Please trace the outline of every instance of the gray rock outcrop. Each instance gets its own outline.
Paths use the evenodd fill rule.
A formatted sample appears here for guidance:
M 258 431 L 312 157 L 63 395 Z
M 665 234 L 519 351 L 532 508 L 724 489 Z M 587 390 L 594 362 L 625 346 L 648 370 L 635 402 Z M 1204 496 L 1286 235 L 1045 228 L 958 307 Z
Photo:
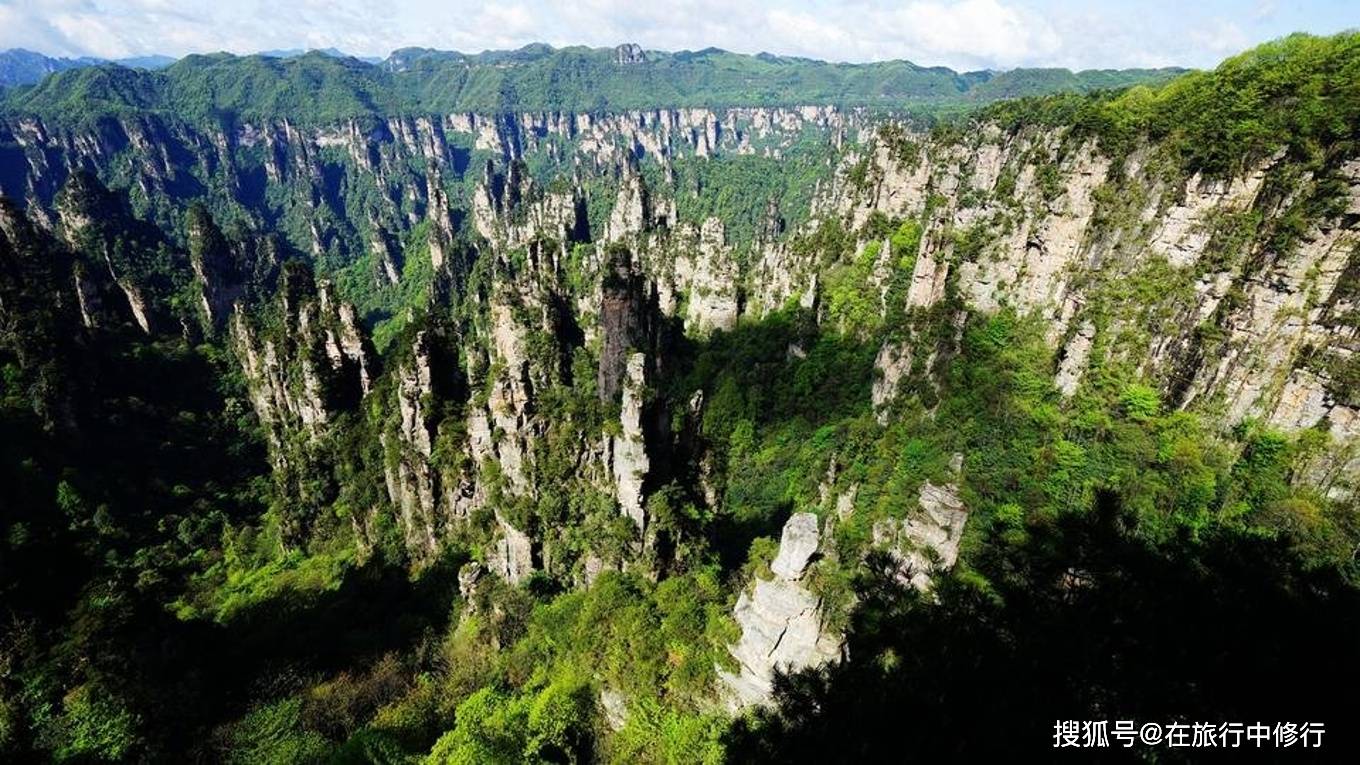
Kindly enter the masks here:
M 631 519 L 640 533 L 645 530 L 646 522 L 643 500 L 643 483 L 650 466 L 642 425 L 643 399 L 645 384 L 646 355 L 642 353 L 633 353 L 628 357 L 626 381 L 623 388 L 620 422 L 622 431 L 612 439 L 612 464 L 618 502 L 622 513 Z
M 742 631 L 739 641 L 728 650 L 739 665 L 737 673 L 719 670 L 719 678 L 725 689 L 728 706 L 734 711 L 767 702 L 771 699 L 775 673 L 795 672 L 837 660 L 841 654 L 844 637 L 824 630 L 820 598 L 801 581 L 820 542 L 816 515 L 796 512 L 785 525 L 778 554 L 772 567 L 775 576 L 768 580 L 757 577 L 750 589 L 741 593 L 733 614 Z
M 786 523 L 782 531 L 779 551 L 771 566 L 772 572 L 782 578 L 790 581 L 798 579 L 819 547 L 819 534 L 817 517 L 811 513 L 795 513 Z
M 645 53 L 639 44 L 631 43 L 626 43 L 616 46 L 614 51 L 615 55 L 615 63 L 622 65 L 628 65 L 645 63 L 647 60 Z
M 511 584 L 517 584 L 528 578 L 534 571 L 532 551 L 532 541 L 527 534 L 516 528 L 498 515 L 497 520 L 500 535 L 489 555 L 487 563 L 490 570 Z
M 910 371 L 912 363 L 912 352 L 910 344 L 898 342 L 889 342 L 881 346 L 874 363 L 875 375 L 871 391 L 871 400 L 880 424 L 886 425 L 888 420 L 888 406 L 896 396 L 903 380 Z
M 920 489 L 918 499 L 920 511 L 912 513 L 905 519 L 881 519 L 874 524 L 872 532 L 874 546 L 884 551 L 892 562 L 891 574 L 902 584 L 924 592 L 931 588 L 933 572 L 951 569 L 956 562 L 961 537 L 968 513 L 954 485 L 938 486 L 926 481 Z

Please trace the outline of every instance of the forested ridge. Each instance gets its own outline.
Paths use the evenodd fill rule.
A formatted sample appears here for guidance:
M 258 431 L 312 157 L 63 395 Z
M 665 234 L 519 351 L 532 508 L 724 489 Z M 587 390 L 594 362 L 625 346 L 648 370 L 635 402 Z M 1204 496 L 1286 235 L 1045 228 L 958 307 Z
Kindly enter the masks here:
M 1114 88 L 1141 82 L 1162 82 L 1180 72 L 1176 69 L 1069 71 L 1061 68 L 959 73 L 943 67 L 923 67 L 904 61 L 861 64 L 832 63 L 800 58 L 738 54 L 720 50 L 640 53 L 642 60 L 622 61 L 618 50 L 538 45 L 516 50 L 469 54 L 421 49 L 402 49 L 378 63 L 316 51 L 298 57 L 211 55 L 191 55 L 163 68 L 143 69 L 93 61 L 63 69 L 37 83 L 10 89 L 0 103 L 7 113 L 76 120 L 116 112 L 162 111 L 200 120 L 285 118 L 306 124 L 363 116 L 431 113 L 521 111 L 580 112 L 692 107 L 835 105 L 912 111 L 958 110 L 972 104 L 1026 95 Z

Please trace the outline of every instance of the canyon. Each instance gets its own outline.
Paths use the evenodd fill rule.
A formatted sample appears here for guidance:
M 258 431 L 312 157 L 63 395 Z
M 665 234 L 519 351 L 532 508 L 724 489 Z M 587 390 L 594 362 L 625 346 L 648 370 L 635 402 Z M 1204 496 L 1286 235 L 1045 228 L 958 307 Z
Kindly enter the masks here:
M 993 551 L 1118 501 L 1139 515 L 1130 533 L 1153 545 L 1221 527 L 1272 539 L 1300 535 L 1304 551 L 1341 566 L 1353 549 L 1348 522 L 1360 485 L 1360 162 L 1349 139 L 1263 143 L 1214 167 L 1171 134 L 1146 128 L 1116 139 L 1087 124 L 985 108 L 953 124 L 859 106 L 815 105 L 361 115 L 336 121 L 236 116 L 212 121 L 161 108 L 120 109 L 78 120 L 0 110 L 0 251 L 5 269 L 0 307 L 15 379 L 25 378 L 43 433 L 76 434 L 87 383 L 57 383 L 89 347 L 127 359 L 168 349 L 211 365 L 238 440 L 259 445 L 257 516 L 213 521 L 231 553 L 192 577 L 208 584 L 173 601 L 182 618 L 231 622 L 223 590 L 336 559 L 346 566 L 392 565 L 416 579 L 458 562 L 459 629 L 481 630 L 469 644 L 507 649 L 528 634 L 515 609 L 528 592 L 546 605 L 632 586 L 649 597 L 673 580 L 707 597 L 687 634 L 704 652 L 673 642 L 666 661 L 700 679 L 650 700 L 608 662 L 581 671 L 611 731 L 630 731 L 676 697 L 697 715 L 775 707 L 786 676 L 850 664 L 867 576 L 924 609 L 978 583 Z M 1063 571 L 1064 593 L 1080 593 L 1088 560 Z M 625 45 L 612 65 L 645 66 L 648 53 Z M 54 338 L 78 338 L 59 356 Z M 1114 95 L 1081 101 L 1105 109 Z

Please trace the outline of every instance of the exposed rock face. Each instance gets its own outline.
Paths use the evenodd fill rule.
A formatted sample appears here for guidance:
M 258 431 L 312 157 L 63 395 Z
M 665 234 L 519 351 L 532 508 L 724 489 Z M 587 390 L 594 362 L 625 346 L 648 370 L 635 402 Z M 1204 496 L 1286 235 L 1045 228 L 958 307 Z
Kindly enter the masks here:
M 435 168 L 426 179 L 426 194 L 428 201 L 427 218 L 431 224 L 428 242 L 432 267 L 437 273 L 443 269 L 449 256 L 456 233 L 448 195 L 444 188 L 442 174 Z
M 1245 210 L 1254 202 L 1266 176 L 1265 166 L 1259 166 L 1245 176 L 1224 180 L 1209 181 L 1197 173 L 1187 181 L 1183 190 L 1183 201 L 1172 205 L 1162 214 L 1160 223 L 1149 246 L 1177 268 L 1192 265 L 1200 258 L 1210 241 L 1212 233 L 1212 217 Z
M 871 391 L 872 403 L 878 415 L 879 424 L 886 424 L 888 416 L 886 407 L 896 396 L 903 377 L 910 371 L 912 363 L 911 347 L 904 343 L 885 343 L 880 349 L 875 359 L 875 377 Z
M 485 410 L 473 413 L 474 422 L 469 426 L 473 436 L 474 457 L 480 462 L 488 458 L 495 458 L 507 480 L 507 488 L 512 494 L 523 495 L 528 489 L 527 466 L 535 425 L 531 418 L 530 363 L 525 346 L 524 329 L 515 318 L 515 311 L 508 302 L 498 299 L 491 306 L 491 346 L 494 370 L 500 370 L 491 381 Z
M 699 237 L 699 246 L 677 261 L 676 285 L 689 293 L 684 328 L 695 335 L 705 335 L 716 329 L 729 330 L 735 325 L 741 307 L 738 298 L 738 271 L 734 254 L 726 244 L 724 226 L 718 218 L 708 218 L 703 224 Z
M 429 225 L 430 258 L 442 287 L 456 282 L 457 255 L 484 257 L 494 264 L 492 286 L 466 298 L 471 327 L 456 341 L 417 331 L 404 335 L 382 387 L 355 311 L 325 287 L 284 286 L 281 332 L 229 315 L 259 275 L 244 272 L 251 254 L 226 248 L 212 220 L 189 221 L 189 257 L 210 327 L 229 328 L 277 466 L 303 459 L 293 445 L 323 442 L 335 414 L 377 390 L 391 417 L 383 436 L 387 501 L 414 560 L 430 558 L 450 526 L 506 499 L 533 501 L 544 465 L 536 464 L 551 426 L 540 411 L 544 391 L 571 374 L 573 348 L 599 349 L 598 392 L 610 411 L 619 404 L 620 433 L 584 436 L 571 448 L 579 474 L 646 533 L 646 481 L 663 482 L 671 465 L 645 387 L 664 383 L 665 341 L 673 320 L 696 338 L 794 304 L 826 319 L 828 265 L 790 242 L 790 228 L 772 201 L 748 251 L 738 252 L 721 220 L 678 221 L 673 160 L 743 153 L 775 157 L 810 130 L 837 147 L 864 118 L 829 107 L 785 109 L 666 109 L 610 113 L 450 114 L 302 127 L 282 120 L 201 129 L 148 115 L 111 120 L 95 131 L 73 131 L 30 120 L 0 120 L 0 149 L 17 169 L 0 177 L 40 221 L 45 209 L 81 258 L 67 279 L 87 327 L 132 321 L 148 332 L 163 330 L 165 295 L 100 233 L 101 191 L 78 168 L 98 168 L 173 208 L 211 177 L 251 220 L 290 222 L 291 249 L 333 262 L 371 255 L 374 285 L 386 290 L 410 277 L 400 245 L 414 225 Z M 1254 239 L 1223 253 L 1221 227 L 1236 216 L 1276 220 L 1293 201 L 1270 196 L 1275 156 L 1230 177 L 1168 180 L 1145 145 L 1116 166 L 1097 146 L 1059 130 L 1010 133 L 984 124 L 963 138 L 940 140 L 906 130 L 909 152 L 866 129 L 812 195 L 815 214 L 835 217 L 863 255 L 870 240 L 881 245 L 864 288 L 890 321 L 940 320 L 944 309 L 1036 314 L 1049 326 L 1057 390 L 1071 397 L 1087 371 L 1109 360 L 1130 362 L 1163 385 L 1168 403 L 1227 413 L 1225 425 L 1253 416 L 1287 431 L 1327 428 L 1335 446 L 1297 473 L 1336 497 L 1354 491 L 1360 469 L 1360 408 L 1336 369 L 1356 352 L 1356 227 L 1360 217 L 1360 161 L 1336 169 L 1349 194 L 1333 219 L 1312 222 L 1296 248 L 1281 253 Z M 966 514 L 951 487 L 925 487 L 920 514 L 875 528 L 876 541 L 894 553 L 903 580 L 925 588 L 932 565 L 952 565 Z M 742 605 L 750 623 L 783 623 L 802 636 L 817 605 L 799 581 L 817 546 L 817 524 L 795 516 L 786 531 L 772 581 L 757 583 Z M 937 355 L 914 329 L 879 348 L 871 402 L 883 424 L 916 365 L 926 385 Z M 498 518 L 488 568 L 514 582 L 551 563 L 550 529 Z M 1133 278 L 1149 267 L 1171 274 L 1181 288 L 1155 296 L 1162 324 L 1102 300 L 1101 281 Z M 869 222 L 877 214 L 924 227 L 917 252 L 902 253 Z M 434 465 L 445 410 L 466 440 L 450 447 L 467 469 Z M 700 455 L 692 468 L 709 507 L 723 500 L 711 456 Z M 440 399 L 439 384 L 456 366 L 467 370 L 470 390 Z M 567 256 L 583 252 L 586 285 L 565 285 Z M 844 517 L 854 511 L 853 487 L 820 505 Z M 615 51 L 618 65 L 642 65 L 642 49 L 628 44 Z M 618 185 L 614 199 L 587 197 L 588 180 Z M 585 581 L 622 561 L 585 558 Z M 528 170 L 547 162 L 562 182 L 539 184 Z M 638 165 L 645 160 L 669 180 L 649 188 Z M 469 171 L 482 181 L 467 200 L 457 193 Z M 469 170 L 470 146 L 495 158 Z M 790 343 L 787 358 L 806 358 L 806 345 Z M 1206 350 L 1201 329 L 1224 338 Z M 464 363 L 438 363 L 438 347 Z M 574 321 L 587 340 L 566 339 Z M 57 195 L 69 177 L 74 194 Z
M 407 549 L 422 559 L 437 553 L 438 491 L 435 472 L 430 463 L 432 455 L 432 441 L 427 408 L 433 397 L 430 339 L 425 331 L 415 336 L 410 361 L 396 370 L 397 382 L 396 398 L 399 416 L 397 436 L 402 446 L 396 459 L 385 461 L 386 486 L 390 500 L 397 509 L 399 524 L 402 529 Z M 392 445 L 384 443 L 387 452 Z
M 989 313 L 1009 307 L 1044 318 L 1055 353 L 1055 385 L 1064 396 L 1074 395 L 1088 370 L 1111 358 L 1137 360 L 1152 379 L 1185 381 L 1165 398 L 1181 406 L 1223 407 L 1234 418 L 1257 416 L 1286 431 L 1324 425 L 1337 445 L 1298 475 L 1338 497 L 1352 489 L 1360 464 L 1355 446 L 1360 414 L 1329 374 L 1331 364 L 1357 344 L 1348 317 L 1355 301 L 1340 288 L 1356 241 L 1354 217 L 1319 223 L 1292 253 L 1261 253 L 1210 269 L 1216 221 L 1255 209 L 1268 218 L 1286 203 L 1266 201 L 1262 187 L 1278 158 L 1270 158 L 1233 178 L 1168 182 L 1153 169 L 1146 146 L 1115 170 L 1094 145 L 1069 140 L 1060 132 L 1009 134 L 986 126 L 962 141 L 940 142 L 908 133 L 919 149 L 908 156 L 874 140 L 847 156 L 841 172 L 814 193 L 814 208 L 857 230 L 875 213 L 923 223 L 922 241 L 894 304 L 887 299 L 893 264 L 904 257 L 884 237 L 867 286 L 882 308 L 918 317 L 948 306 Z M 719 219 L 679 223 L 667 186 L 649 189 L 636 165 L 639 156 L 667 161 L 682 154 L 756 151 L 808 127 L 840 132 L 852 117 L 833 112 L 675 110 L 612 115 L 461 116 L 405 123 L 357 136 L 351 128 L 309 135 L 292 127 L 277 134 L 280 177 L 302 177 L 318 168 L 317 152 L 338 150 L 394 181 L 402 176 L 397 158 L 453 161 L 444 133 L 472 133 L 477 144 L 502 156 L 486 167 L 469 218 L 497 258 L 516 248 L 528 253 L 524 273 L 513 274 L 513 299 L 492 294 L 487 309 L 487 397 L 466 409 L 469 463 L 495 462 L 510 495 L 533 495 L 535 446 L 546 427 L 534 413 L 539 380 L 525 347 L 540 329 L 550 332 L 551 280 L 572 242 L 594 242 L 586 267 L 592 278 L 603 272 L 600 288 L 567 298 L 590 342 L 599 341 L 598 390 L 603 401 L 620 404 L 621 432 L 581 446 L 581 463 L 640 530 L 646 531 L 644 482 L 666 467 L 662 443 L 648 444 L 650 417 L 642 391 L 665 357 L 660 345 L 667 319 L 683 319 L 686 334 L 698 337 L 793 303 L 823 315 L 819 290 L 823 268 L 791 246 L 777 207 L 772 207 L 741 267 Z M 490 489 L 477 468 L 447 481 L 428 465 L 432 430 L 410 430 L 426 378 L 415 365 L 398 372 L 401 460 L 389 467 L 389 494 L 413 551 L 432 550 L 445 524 L 486 505 Z M 1153 332 L 1128 314 L 1105 315 L 1094 287 L 1105 270 L 1133 272 L 1149 263 L 1197 273 L 1192 301 L 1167 309 L 1178 318 Z M 947 501 L 906 521 L 876 529 L 879 543 L 898 552 L 903 580 L 924 588 L 931 564 L 953 562 L 961 516 Z M 871 403 L 884 423 L 915 364 L 929 376 L 938 356 L 915 332 L 879 349 Z M 456 227 L 440 184 L 428 174 L 415 200 L 375 211 L 368 224 L 395 238 L 408 215 L 432 221 L 431 243 L 452 241 Z M 567 136 L 574 142 L 554 159 L 575 161 L 572 184 L 541 188 L 518 159 Z M 602 231 L 588 232 L 582 178 L 592 171 L 619 182 Z M 1194 327 L 1219 326 L 1227 337 L 1221 351 L 1196 359 Z M 1112 187 L 1138 208 L 1113 229 L 1101 214 Z M 1360 163 L 1340 168 L 1352 187 L 1348 207 L 1360 210 Z M 864 188 L 853 188 L 844 170 L 863 157 L 870 164 Z M 699 458 L 700 481 L 709 505 L 722 501 L 705 477 L 713 468 Z M 550 560 L 542 530 L 531 529 L 530 549 Z M 314 238 L 322 248 L 336 248 L 341 232 L 320 231 Z M 587 560 L 587 578 L 619 561 Z M 1149 342 L 1121 343 L 1132 327 L 1150 336 Z M 960 249 L 972 230 L 983 232 L 977 249 Z M 833 506 L 854 507 L 852 494 L 825 502 Z M 545 237 L 564 246 L 539 248 L 534 241 Z M 1307 367 L 1301 360 L 1306 349 L 1317 350 Z M 790 359 L 806 352 L 794 343 Z
M 279 297 L 273 310 L 278 312 L 278 320 L 258 327 L 241 309 L 232 313 L 229 341 L 244 374 L 252 406 L 263 425 L 275 482 L 281 485 L 291 507 L 281 518 L 285 546 L 305 540 L 307 519 L 335 501 L 334 493 L 312 478 L 331 469 L 325 442 L 336 414 L 357 409 L 369 389 L 375 372 L 372 352 L 356 321 L 351 307 L 336 300 L 328 282 L 315 282 L 310 271 L 304 267 L 286 270 L 282 276 Z M 360 535 L 360 546 L 368 545 L 359 516 L 370 508 L 357 508 L 350 521 Z
M 296 271 L 284 276 L 279 304 L 283 319 L 282 330 L 278 335 L 258 332 L 241 312 L 235 313 L 231 336 L 246 377 L 255 411 L 265 426 L 276 461 L 281 459 L 292 432 L 303 431 L 313 442 L 320 437 L 333 412 L 343 408 L 353 408 L 370 388 L 372 353 L 355 320 L 352 307 L 335 300 L 328 282 L 313 283 L 310 271 Z
M 238 314 L 233 328 L 243 369 L 252 386 L 252 403 L 274 446 L 281 446 L 289 420 L 295 420 L 310 433 L 315 433 L 326 417 L 324 403 L 320 400 L 318 379 L 314 373 L 302 371 L 302 394 L 294 397 L 289 390 L 277 345 L 273 341 L 257 340 L 243 315 Z
M 195 206 L 189 212 L 189 250 L 191 267 L 199 284 L 201 305 L 207 325 L 215 331 L 224 328 L 228 316 L 237 302 L 243 298 L 246 288 L 247 274 L 206 209 Z
M 651 193 L 636 168 L 629 164 L 621 185 L 606 228 L 606 237 L 608 241 L 616 242 L 641 234 L 652 221 Z
M 1269 157 L 1231 177 L 1167 181 L 1167 161 L 1154 145 L 1137 148 L 1117 169 L 1095 144 L 1077 141 L 1062 130 L 1009 133 L 984 125 L 972 136 L 940 142 L 906 129 L 899 134 L 915 148 L 902 153 L 886 138 L 848 152 L 833 183 L 814 200 L 814 210 L 840 216 L 846 229 L 857 230 L 876 212 L 889 218 L 925 220 L 921 246 L 903 302 L 908 316 L 918 316 L 954 293 L 967 309 L 988 314 L 1007 307 L 1040 317 L 1058 357 L 1054 383 L 1065 397 L 1075 393 L 1088 367 L 1111 360 L 1127 363 L 1163 386 L 1164 398 L 1177 407 L 1209 410 L 1225 428 L 1255 416 L 1289 431 L 1330 425 L 1327 465 L 1298 475 L 1339 497 L 1348 490 L 1336 477 L 1354 471 L 1356 445 L 1346 425 L 1358 413 L 1353 400 L 1339 394 L 1329 372 L 1360 349 L 1353 327 L 1354 298 L 1343 279 L 1360 234 L 1360 161 L 1349 160 L 1327 170 L 1329 189 L 1342 188 L 1345 195 L 1286 252 L 1275 252 L 1268 235 L 1273 221 L 1305 204 L 1323 186 L 1308 173 L 1296 179 L 1282 154 Z M 776 244 L 763 245 L 753 272 L 751 308 L 758 314 L 807 296 L 819 266 Z M 877 358 L 874 404 L 881 409 L 893 397 L 910 356 L 886 345 Z M 1122 284 L 1143 279 L 1161 280 L 1138 304 L 1111 305 Z M 1272 174 L 1294 179 L 1285 193 L 1265 182 Z M 945 206 L 926 210 L 931 194 Z
M 893 562 L 892 574 L 901 583 L 923 591 L 930 590 L 932 572 L 951 569 L 957 559 L 959 543 L 968 515 L 954 485 L 938 486 L 927 482 L 920 488 L 919 499 L 920 512 L 901 520 L 885 519 L 875 522 L 873 529 L 874 545 L 886 551 Z
M 627 43 L 619 45 L 615 49 L 615 62 L 621 65 L 625 65 L 645 63 L 647 59 L 643 50 L 640 46 L 634 43 Z
M 741 639 L 729 650 L 740 666 L 737 674 L 719 670 L 719 678 L 726 687 L 729 707 L 735 710 L 767 702 L 771 698 L 773 678 L 776 672 L 794 672 L 837 660 L 841 653 L 842 637 L 824 632 L 819 599 L 800 581 L 820 543 L 816 516 L 810 513 L 796 513 L 787 523 L 782 534 L 780 550 L 772 567 L 776 578 L 769 580 L 756 578 L 753 589 L 739 595 L 734 615 L 742 630 Z
M 150 213 L 166 231 L 180 226 L 176 211 L 200 197 L 206 176 L 254 221 L 296 217 L 289 244 L 300 252 L 356 258 L 366 249 L 378 257 L 375 277 L 391 283 L 404 269 L 396 243 L 419 221 L 430 221 L 430 257 L 436 270 L 446 266 L 455 228 L 446 188 L 466 171 L 467 145 L 495 154 L 509 176 L 517 173 L 512 162 L 530 154 L 551 158 L 565 177 L 576 168 L 618 167 L 643 157 L 664 161 L 681 156 L 760 153 L 775 157 L 810 131 L 836 137 L 865 120 L 863 113 L 823 105 L 785 108 L 683 109 L 634 110 L 607 114 L 550 112 L 487 115 L 464 113 L 389 118 L 373 122 L 350 120 L 304 127 L 285 119 L 235 122 L 230 128 L 205 127 L 157 114 L 141 114 L 101 120 L 96 128 L 51 124 L 29 117 L 0 119 L 0 146 L 14 171 L 0 174 L 0 193 L 26 201 L 37 221 L 53 213 L 58 192 L 81 169 L 94 169 L 107 180 L 118 179 L 148 199 L 165 200 Z M 524 208 L 507 240 L 527 241 L 534 235 L 572 227 L 578 242 L 584 218 L 583 199 L 536 189 L 523 199 L 542 200 Z M 136 305 L 148 325 L 155 326 L 155 299 L 119 273 L 119 305 L 106 301 L 108 308 Z M 512 194 L 495 202 L 475 193 L 470 217 L 485 236 L 493 219 L 519 204 Z M 639 194 L 620 210 L 619 236 L 636 229 Z M 646 60 L 638 46 L 625 45 L 618 48 L 619 65 L 636 66 Z M 507 177 L 503 189 L 523 194 L 531 185 L 521 172 L 516 179 Z M 351 192 L 342 201 L 327 187 L 339 176 Z M 676 219 L 663 202 L 650 220 Z M 222 296 L 217 307 L 230 306 L 229 296 Z M 261 194 L 264 181 L 272 193 Z
M 1083 324 L 1065 347 L 1060 365 L 1055 380 L 1056 385 L 1063 395 L 1069 397 L 1075 393 L 1084 373 L 1086 364 L 1089 358 L 1095 333 L 1095 327 L 1088 321 Z
M 395 285 L 400 283 L 401 264 L 399 260 L 399 254 L 388 233 L 378 221 L 371 219 L 369 235 L 369 250 L 378 264 L 380 278 L 390 285 Z
M 646 356 L 642 352 L 629 355 L 627 367 L 627 380 L 623 390 L 621 416 L 621 433 L 612 439 L 612 467 L 617 489 L 617 497 L 621 512 L 632 520 L 640 533 L 645 530 L 646 522 L 643 500 L 643 484 L 650 466 L 642 424 L 643 400 L 645 385 Z
M 799 578 L 818 549 L 819 543 L 818 519 L 813 513 L 796 513 L 791 517 L 782 530 L 779 552 L 771 565 L 771 570 L 779 577 L 790 580 Z
M 844 520 L 850 517 L 853 513 L 858 491 L 858 484 L 852 484 L 847 491 L 838 495 L 836 501 L 836 510 L 837 518 Z
M 123 293 L 127 301 L 127 304 L 136 323 L 147 335 L 152 333 L 149 304 L 135 284 L 128 280 L 116 281 L 118 287 Z
M 1004 300 L 1023 311 L 1038 311 L 1053 322 L 1056 333 L 1066 326 L 1066 319 L 1060 314 L 1072 264 L 1076 261 L 1094 211 L 1093 192 L 1106 178 L 1110 160 L 1098 155 L 1089 144 L 1059 165 L 1065 181 L 1060 198 L 1047 203 L 1049 212 L 1026 229 L 1020 228 L 1000 245 L 1005 248 L 1001 257 L 967 262 L 960 266 L 960 288 L 974 307 L 987 312 L 997 311 Z M 964 214 L 963 221 L 973 222 Z
M 595 553 L 588 553 L 583 561 L 581 575 L 579 582 L 586 587 L 592 586 L 601 574 L 608 570 L 619 570 L 619 564 L 615 562 L 608 562 Z
M 614 731 L 620 730 L 626 725 L 628 718 L 628 711 L 626 699 L 620 692 L 604 686 L 600 691 L 600 708 L 604 712 L 606 724 Z
M 480 563 L 474 561 L 463 565 L 458 572 L 459 595 L 466 601 L 471 601 L 484 572 Z
M 154 247 L 157 243 L 152 231 L 136 222 L 119 199 L 111 193 L 89 172 L 74 172 L 58 199 L 56 207 L 62 236 L 67 246 L 77 254 L 83 265 L 76 285 L 85 306 L 85 320 L 88 327 L 130 318 L 144 333 L 151 334 L 153 329 L 152 306 L 130 260 L 138 255 L 137 250 Z M 104 314 L 99 308 L 115 309 L 113 314 Z
M 493 161 L 488 161 L 483 173 L 483 180 L 473 197 L 472 211 L 474 227 L 483 237 L 495 243 L 501 251 L 530 246 L 536 239 L 549 238 L 564 244 L 588 238 L 588 223 L 586 219 L 585 200 L 578 185 L 574 184 L 567 190 L 549 191 L 535 183 L 521 161 L 511 161 L 502 173 Z
M 1347 225 L 1326 220 L 1305 234 L 1294 253 L 1286 257 L 1276 253 L 1264 253 L 1271 258 L 1263 272 L 1240 285 L 1245 294 L 1237 308 L 1217 313 L 1227 334 L 1224 350 L 1214 359 L 1206 359 L 1186 393 L 1186 405 L 1202 398 L 1222 397 L 1227 404 L 1229 420 L 1235 422 L 1245 416 L 1275 413 L 1276 424 L 1294 427 L 1311 427 L 1317 420 L 1311 422 L 1290 404 L 1301 399 L 1281 400 L 1295 353 L 1307 345 L 1320 350 L 1321 355 L 1346 357 L 1354 351 L 1355 332 L 1336 323 L 1329 308 L 1345 297 L 1338 292 L 1343 274 L 1354 259 L 1360 236 L 1353 220 Z M 1349 184 L 1347 204 L 1360 204 L 1360 167 L 1352 166 L 1345 178 Z
M 83 325 L 88 328 L 93 328 L 101 325 L 104 312 L 103 303 L 98 285 L 91 278 L 84 264 L 77 263 L 73 268 L 73 281 Z
M 603 284 L 599 321 L 601 346 L 598 379 L 598 392 L 602 401 L 615 401 L 621 391 L 631 351 L 649 346 L 651 312 L 643 278 L 634 270 L 631 255 L 624 250 L 617 251 Z
M 532 551 L 532 542 L 528 535 L 514 527 L 504 519 L 498 516 L 497 520 L 500 530 L 500 537 L 488 558 L 488 564 L 492 571 L 511 584 L 517 584 L 527 579 L 534 570 Z
M 907 297 L 907 308 L 927 308 L 942 300 L 949 271 L 949 267 L 942 257 L 946 254 L 941 252 L 941 244 L 932 240 L 928 249 L 919 256 L 916 260 Z

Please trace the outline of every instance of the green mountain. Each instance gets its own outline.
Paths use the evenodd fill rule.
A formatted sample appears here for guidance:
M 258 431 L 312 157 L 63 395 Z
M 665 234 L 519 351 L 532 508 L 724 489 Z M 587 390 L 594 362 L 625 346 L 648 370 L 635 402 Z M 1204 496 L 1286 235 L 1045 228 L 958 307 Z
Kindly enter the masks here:
M 7 86 L 36 83 L 48 74 L 70 68 L 93 65 L 98 60 L 89 58 L 70 59 L 66 58 L 52 58 L 35 52 L 22 49 L 10 49 L 0 53 L 0 86 Z
M 94 93 L 101 94 L 98 112 L 156 110 L 204 120 L 229 115 L 246 119 L 281 118 L 317 123 L 357 116 L 463 112 L 528 111 L 584 112 L 689 107 L 776 106 L 823 104 L 925 111 L 1002 98 L 1166 81 L 1180 69 L 1076 72 L 1045 69 L 960 74 L 944 68 L 925 68 L 903 61 L 866 64 L 836 64 L 797 58 L 740 55 L 715 49 L 674 53 L 638 51 L 636 61 L 620 55 L 620 49 L 554 48 L 540 44 L 513 51 L 491 51 L 474 55 L 418 49 L 399 50 L 378 65 L 317 50 L 301 56 L 190 55 L 161 72 L 87 66 L 63 72 L 33 88 L 11 93 L 0 108 L 9 113 L 73 119 L 90 115 L 78 109 Z M 149 94 L 150 98 L 119 98 L 122 93 Z
M 1058 748 L 1104 720 L 1110 754 L 1182 760 L 1167 742 L 1124 751 L 1120 720 L 1185 737 L 1261 724 L 1302 753 L 1353 760 L 1350 703 L 1360 670 L 1360 127 L 1360 34 L 1277 40 L 1203 71 L 1111 91 L 1118 73 L 962 75 L 895 64 L 849 67 L 764 56 L 534 48 L 475 56 L 403 50 L 380 66 L 329 57 L 191 57 L 160 73 L 90 66 L 9 94 L 0 137 L 0 759 L 19 762 L 853 762 L 926 758 L 982 762 Z M 773 94 L 869 91 L 869 80 L 914 92 L 882 111 Z M 769 103 L 694 105 L 736 88 L 732 66 L 770 75 Z M 928 121 L 915 110 L 952 88 L 952 107 Z M 588 81 L 615 109 L 576 108 Z
M 22 49 L 0 50 L 0 88 L 37 83 L 49 74 L 69 69 L 101 65 L 107 62 L 91 57 L 69 58 L 52 57 Z M 123 59 L 113 62 L 126 67 L 149 70 L 162 68 L 174 62 L 173 58 L 156 55 L 151 55 Z

